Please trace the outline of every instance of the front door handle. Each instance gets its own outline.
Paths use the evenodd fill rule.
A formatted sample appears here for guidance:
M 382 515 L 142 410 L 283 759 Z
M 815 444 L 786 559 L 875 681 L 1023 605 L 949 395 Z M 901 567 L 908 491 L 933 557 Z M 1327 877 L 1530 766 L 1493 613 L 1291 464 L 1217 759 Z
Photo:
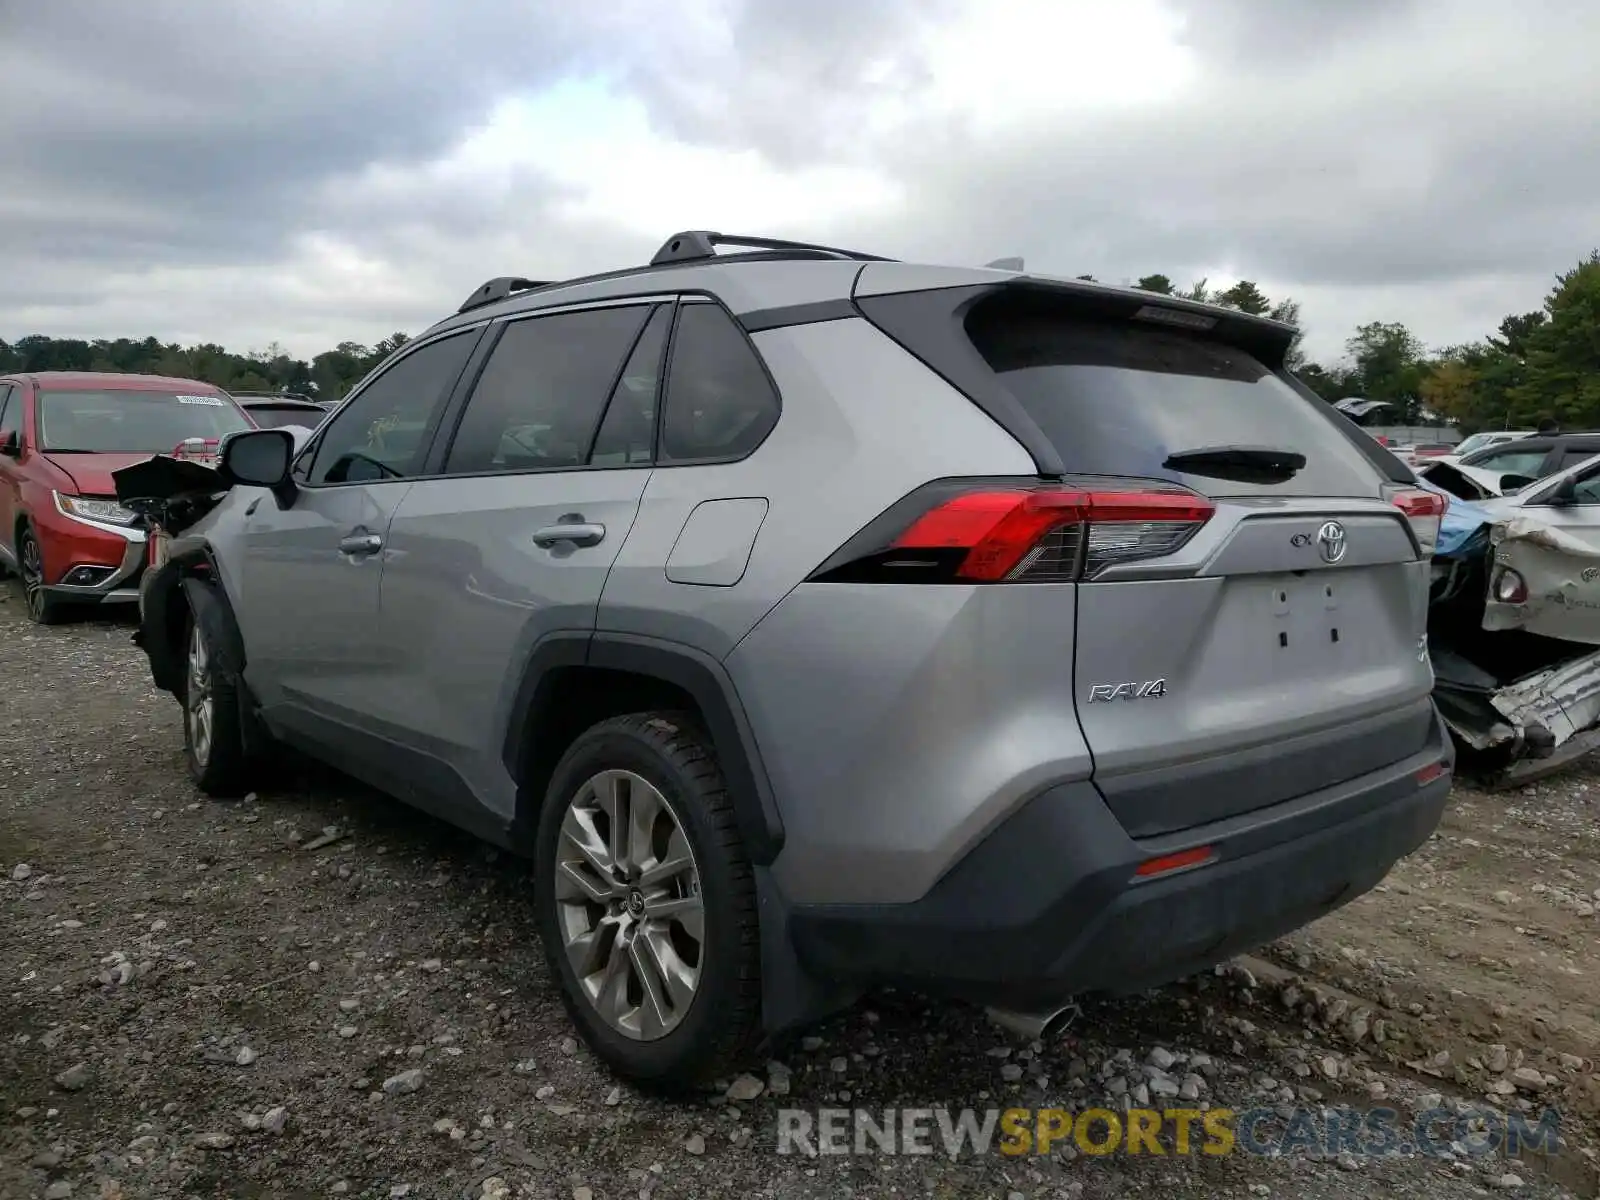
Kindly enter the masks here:
M 604 525 L 593 523 L 560 523 L 537 530 L 531 537 L 535 544 L 542 547 L 550 547 L 562 543 L 566 543 L 581 547 L 593 546 L 603 540 L 606 531 Z
M 383 540 L 380 535 L 368 532 L 353 533 L 342 538 L 338 544 L 339 553 L 356 557 L 365 557 L 379 552 L 383 547 Z

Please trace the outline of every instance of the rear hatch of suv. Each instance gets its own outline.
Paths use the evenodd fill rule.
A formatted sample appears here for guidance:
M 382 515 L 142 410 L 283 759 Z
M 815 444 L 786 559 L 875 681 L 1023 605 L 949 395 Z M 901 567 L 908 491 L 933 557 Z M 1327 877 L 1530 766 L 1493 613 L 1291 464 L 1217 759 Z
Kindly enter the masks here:
M 1041 474 L 1015 513 L 1034 512 L 1031 549 L 1005 566 L 1008 581 L 1071 582 L 1076 589 L 1074 650 L 1060 668 L 1093 758 L 1096 785 L 1131 836 L 1169 834 L 1322 790 L 1416 756 L 1436 737 L 1425 638 L 1427 560 L 1443 509 L 1442 498 L 1416 488 L 1409 471 L 1289 379 L 1282 362 L 1293 331 L 1273 323 L 1089 288 L 991 287 L 859 298 L 866 316 L 972 396 L 1034 452 Z M 967 509 L 1018 502 L 1013 481 L 964 498 Z M 930 516 L 919 523 L 930 545 L 946 534 Z M 899 544 L 917 543 L 916 527 Z

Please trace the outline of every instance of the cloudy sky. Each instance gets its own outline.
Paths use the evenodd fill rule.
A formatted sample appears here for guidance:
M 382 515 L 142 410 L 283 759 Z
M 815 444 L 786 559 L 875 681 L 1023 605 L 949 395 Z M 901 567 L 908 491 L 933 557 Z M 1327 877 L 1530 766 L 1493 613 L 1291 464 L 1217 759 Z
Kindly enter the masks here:
M 1032 269 L 1121 281 L 1160 271 L 1179 281 L 1255 278 L 1269 295 L 1299 298 L 1312 355 L 1333 358 L 1358 321 L 1403 320 L 1432 346 L 1478 337 L 1508 312 L 1536 308 L 1553 276 L 1600 243 L 1600 5 L 1586 0 L 864 0 L 47 0 L 0 1 L 0 337 L 146 335 L 254 349 L 276 341 L 301 354 L 426 326 L 493 274 L 557 277 L 641 262 L 675 229 L 712 228 L 849 244 L 891 256 L 968 263 L 1021 254 Z

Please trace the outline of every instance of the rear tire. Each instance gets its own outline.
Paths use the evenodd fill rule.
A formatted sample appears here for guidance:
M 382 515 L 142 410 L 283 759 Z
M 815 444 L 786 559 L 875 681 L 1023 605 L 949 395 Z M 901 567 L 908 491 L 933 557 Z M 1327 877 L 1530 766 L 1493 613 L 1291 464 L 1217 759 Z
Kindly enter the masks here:
M 695 1086 L 724 1074 L 748 1054 L 760 1030 L 760 960 L 754 879 L 714 750 L 692 719 L 678 713 L 638 713 L 602 721 L 576 738 L 555 769 L 538 821 L 534 864 L 536 916 L 549 967 L 568 1013 L 590 1049 L 617 1074 L 642 1086 L 668 1090 Z
M 181 695 L 186 761 L 190 775 L 202 792 L 214 797 L 232 797 L 242 793 L 247 763 L 243 741 L 237 684 L 231 673 L 220 666 L 218 639 L 206 620 L 191 609 L 185 630 L 185 669 Z

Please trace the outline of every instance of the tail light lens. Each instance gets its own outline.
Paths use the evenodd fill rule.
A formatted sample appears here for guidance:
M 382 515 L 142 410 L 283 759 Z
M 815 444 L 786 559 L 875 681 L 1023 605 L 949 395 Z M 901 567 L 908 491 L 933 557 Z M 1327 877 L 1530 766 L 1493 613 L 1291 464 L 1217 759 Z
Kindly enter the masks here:
M 1390 499 L 1406 516 L 1425 556 L 1431 556 L 1437 543 L 1442 519 L 1448 502 L 1444 495 L 1423 489 L 1402 489 L 1391 493 Z
M 1509 604 L 1521 604 L 1527 600 L 1529 593 L 1526 581 L 1522 575 L 1514 569 L 1508 567 L 1501 569 L 1494 581 L 1493 594 L 1496 601 Z
M 1211 518 L 1215 508 L 1209 500 L 1187 489 L 1152 481 L 1099 480 L 1081 485 L 1008 481 L 942 481 L 917 490 L 863 530 L 810 576 L 814 582 L 938 582 L 961 583 L 1056 582 L 1092 579 L 1114 564 L 1159 558 L 1175 552 Z

